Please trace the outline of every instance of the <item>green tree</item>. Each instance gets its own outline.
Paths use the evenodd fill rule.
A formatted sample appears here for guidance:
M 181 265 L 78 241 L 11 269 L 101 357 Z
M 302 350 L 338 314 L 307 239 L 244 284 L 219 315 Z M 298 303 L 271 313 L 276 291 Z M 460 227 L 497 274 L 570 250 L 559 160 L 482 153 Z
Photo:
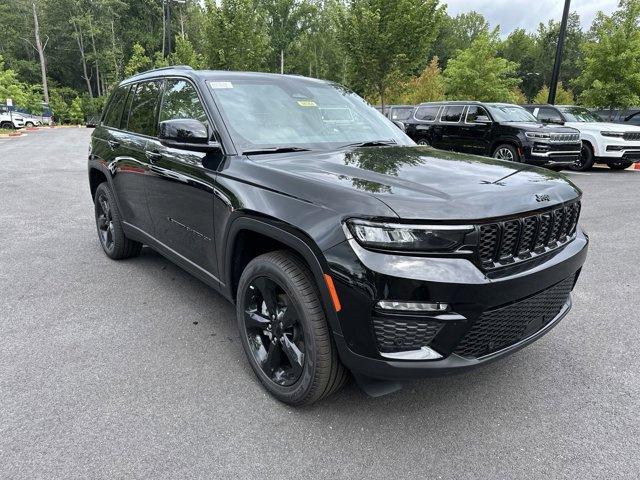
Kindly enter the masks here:
M 543 81 L 543 75 L 538 70 L 538 61 L 540 54 L 536 35 L 528 33 L 523 29 L 516 29 L 506 38 L 498 48 L 498 55 L 508 60 L 519 64 L 519 68 L 518 75 L 522 80 L 521 88 L 526 100 L 533 97 L 540 89 Z
M 204 63 L 202 56 L 197 53 L 188 38 L 177 35 L 175 41 L 175 51 L 168 57 L 168 64 L 173 65 L 188 65 L 196 69 L 202 68 Z
M 207 37 L 208 41 L 206 54 L 208 65 L 213 68 L 229 70 L 254 70 L 259 71 L 266 70 L 270 54 L 269 39 L 263 11 L 257 8 L 253 0 L 221 0 L 219 7 L 214 0 L 207 0 L 206 9 Z
M 80 97 L 75 97 L 71 103 L 68 113 L 69 120 L 74 123 L 81 123 L 84 119 L 84 114 Z
M 266 21 L 273 51 L 277 57 L 276 61 L 277 69 L 280 73 L 284 73 L 285 69 L 285 54 L 292 44 L 308 26 L 310 15 L 313 10 L 311 6 L 307 1 L 295 0 L 264 0 L 262 4 L 266 12 Z
M 573 105 L 575 101 L 574 97 L 574 93 L 569 89 L 565 88 L 563 84 L 560 81 L 557 86 L 556 99 L 556 104 L 561 105 Z M 534 103 L 539 104 L 544 104 L 548 102 L 549 90 L 549 86 L 543 84 L 543 86 L 533 99 Z
M 412 78 L 404 87 L 405 92 L 401 99 L 401 103 L 416 104 L 424 102 L 444 100 L 445 96 L 445 81 L 438 63 L 439 63 L 438 57 L 434 57 L 429 64 L 418 77 Z
M 375 96 L 384 105 L 389 88 L 398 84 L 398 80 L 420 73 L 427 62 L 427 55 L 437 31 L 437 25 L 442 17 L 443 7 L 439 6 L 438 0 L 351 0 L 341 26 L 343 46 L 350 58 L 349 71 L 349 83 L 359 91 L 371 97 Z
M 124 71 L 125 77 L 128 77 L 147 70 L 152 67 L 152 63 L 151 59 L 147 56 L 144 47 L 136 42 L 133 47 L 133 53 L 125 67 Z
M 440 60 L 441 65 L 446 67 L 449 59 L 456 55 L 458 51 L 466 48 L 481 35 L 490 34 L 490 28 L 488 23 L 483 15 L 475 11 L 469 11 L 450 18 L 446 13 L 441 20 L 438 36 L 434 44 L 433 52 Z
M 508 101 L 513 102 L 517 100 L 514 90 L 520 83 L 520 79 L 516 77 L 519 64 L 507 60 L 496 55 L 496 36 L 483 34 L 474 41 L 469 48 L 459 51 L 457 55 L 450 60 L 444 72 L 447 96 L 451 99 L 487 101 Z
M 579 96 L 580 102 L 590 106 L 614 108 L 623 108 L 640 103 L 640 31 L 638 27 L 640 19 L 640 0 L 622 0 L 618 11 L 609 17 L 601 13 L 595 20 L 591 40 L 583 46 L 584 58 L 582 62 L 582 71 L 573 84 L 583 89 Z
M 7 98 L 11 98 L 16 106 L 22 106 L 26 104 L 28 98 L 26 85 L 19 82 L 16 72 L 10 69 L 5 68 L 3 57 L 0 55 L 0 102 L 4 102 Z

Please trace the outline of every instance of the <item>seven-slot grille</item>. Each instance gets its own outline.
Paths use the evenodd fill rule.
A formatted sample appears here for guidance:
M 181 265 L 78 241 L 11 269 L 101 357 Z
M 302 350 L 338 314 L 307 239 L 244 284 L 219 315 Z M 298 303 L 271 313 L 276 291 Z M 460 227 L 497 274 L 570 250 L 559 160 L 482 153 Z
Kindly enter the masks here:
M 571 276 L 559 283 L 541 292 L 517 302 L 501 307 L 486 311 L 479 317 L 462 339 L 454 351 L 458 355 L 477 358 L 497 351 L 512 345 L 533 335 L 549 324 L 561 311 L 567 300 L 575 282 L 575 276 Z
M 640 132 L 625 132 L 623 135 L 623 139 L 629 141 L 636 141 L 640 140 Z
M 550 138 L 551 142 L 558 143 L 577 143 L 580 139 L 579 133 L 551 133 Z
M 478 253 L 481 265 L 485 270 L 498 267 L 527 259 L 554 249 L 568 242 L 574 235 L 578 221 L 580 210 L 580 201 L 542 213 L 499 222 L 481 225 Z

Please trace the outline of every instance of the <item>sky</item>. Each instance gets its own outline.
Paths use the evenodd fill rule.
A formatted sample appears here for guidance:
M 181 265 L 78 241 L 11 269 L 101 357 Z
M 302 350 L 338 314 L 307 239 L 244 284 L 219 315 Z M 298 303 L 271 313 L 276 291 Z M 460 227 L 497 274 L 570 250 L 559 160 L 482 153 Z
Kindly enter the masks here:
M 448 11 L 451 16 L 474 10 L 484 15 L 492 27 L 501 25 L 501 35 L 505 36 L 518 27 L 531 31 L 535 31 L 540 22 L 546 23 L 549 19 L 561 20 L 565 0 L 445 0 L 448 6 Z M 617 9 L 618 0 L 572 0 L 571 5 L 571 11 L 575 11 L 580 15 L 583 29 L 588 30 L 597 12 L 601 10 L 608 14 Z

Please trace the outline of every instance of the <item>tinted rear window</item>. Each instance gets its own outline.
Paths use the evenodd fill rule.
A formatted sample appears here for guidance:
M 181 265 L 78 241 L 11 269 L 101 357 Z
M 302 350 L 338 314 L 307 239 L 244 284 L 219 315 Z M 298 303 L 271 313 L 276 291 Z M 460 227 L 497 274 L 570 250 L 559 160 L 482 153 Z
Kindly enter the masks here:
M 110 127 L 119 128 L 128 87 L 120 87 L 115 90 L 105 112 L 103 124 Z
M 440 106 L 424 106 L 422 107 L 418 107 L 415 114 L 416 119 L 424 121 L 432 122 L 436 119 Z
M 159 92 L 159 83 L 155 81 L 141 83 L 136 86 L 134 91 L 132 90 L 133 97 L 131 104 L 127 129 L 132 132 L 150 136 L 154 136 L 156 128 L 156 120 L 155 115 Z
M 441 116 L 441 121 L 448 122 L 459 122 L 461 118 L 462 113 L 464 109 L 464 106 L 448 106 L 445 107 Z

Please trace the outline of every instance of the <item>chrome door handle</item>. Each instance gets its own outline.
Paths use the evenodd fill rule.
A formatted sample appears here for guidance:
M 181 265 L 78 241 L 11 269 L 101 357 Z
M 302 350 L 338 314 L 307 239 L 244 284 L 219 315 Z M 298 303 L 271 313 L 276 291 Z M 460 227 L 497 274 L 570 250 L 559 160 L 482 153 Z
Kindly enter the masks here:
M 160 152 L 156 151 L 146 151 L 145 153 L 147 158 L 152 164 L 161 159 L 162 158 L 162 154 Z

